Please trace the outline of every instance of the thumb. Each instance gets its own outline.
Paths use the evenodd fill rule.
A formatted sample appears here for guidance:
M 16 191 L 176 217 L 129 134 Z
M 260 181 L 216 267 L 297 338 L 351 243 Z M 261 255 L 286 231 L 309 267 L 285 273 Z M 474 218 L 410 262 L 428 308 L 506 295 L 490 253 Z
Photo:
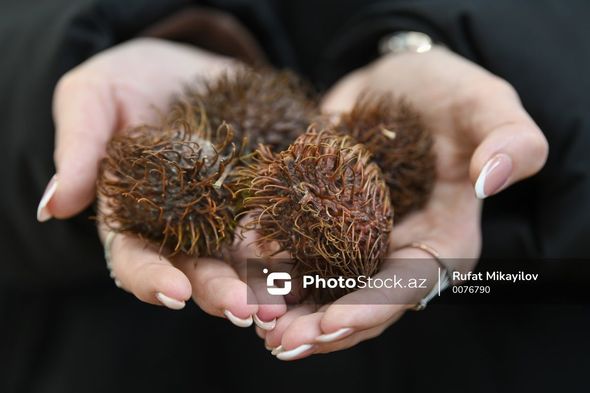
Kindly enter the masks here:
M 499 97 L 500 101 L 496 101 L 494 107 L 487 107 L 479 108 L 481 113 L 473 115 L 477 147 L 472 156 L 470 166 L 470 177 L 474 185 L 475 193 L 478 198 L 483 199 L 499 192 L 519 181 L 535 174 L 542 169 L 546 161 L 548 153 L 548 142 L 539 128 L 522 107 L 516 95 L 512 97 Z M 488 98 L 487 105 L 494 105 L 494 101 Z
M 53 217 L 64 218 L 77 214 L 89 205 L 95 198 L 95 186 L 99 162 L 116 125 L 116 109 L 109 85 L 101 81 L 81 77 L 76 74 L 68 74 L 61 79 L 56 88 L 54 95 L 54 118 L 56 129 L 56 142 L 54 156 L 57 172 L 48 185 L 37 211 L 37 220 L 45 221 Z

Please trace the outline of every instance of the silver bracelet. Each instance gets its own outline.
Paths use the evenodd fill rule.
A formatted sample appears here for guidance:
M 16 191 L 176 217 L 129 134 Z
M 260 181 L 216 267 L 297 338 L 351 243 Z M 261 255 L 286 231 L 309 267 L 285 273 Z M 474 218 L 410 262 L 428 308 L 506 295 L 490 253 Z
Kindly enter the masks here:
M 420 32 L 410 31 L 403 31 L 390 34 L 382 38 L 379 42 L 379 51 L 380 55 L 406 53 L 425 53 L 431 50 L 434 44 L 432 39 L 426 34 Z

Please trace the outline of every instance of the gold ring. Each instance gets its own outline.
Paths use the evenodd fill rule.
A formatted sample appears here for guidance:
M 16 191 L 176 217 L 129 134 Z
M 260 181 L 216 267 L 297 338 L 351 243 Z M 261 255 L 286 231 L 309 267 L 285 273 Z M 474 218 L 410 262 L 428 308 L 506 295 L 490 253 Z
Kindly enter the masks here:
M 438 287 L 436 286 L 421 300 L 412 308 L 417 311 L 425 309 L 429 301 L 440 291 L 447 288 L 449 285 L 453 285 L 452 281 L 453 269 L 449 268 L 442 260 L 439 252 L 431 246 L 421 242 L 413 242 L 396 249 L 399 250 L 405 248 L 412 248 L 419 249 L 429 254 L 436 262 L 443 271 L 442 277 Z

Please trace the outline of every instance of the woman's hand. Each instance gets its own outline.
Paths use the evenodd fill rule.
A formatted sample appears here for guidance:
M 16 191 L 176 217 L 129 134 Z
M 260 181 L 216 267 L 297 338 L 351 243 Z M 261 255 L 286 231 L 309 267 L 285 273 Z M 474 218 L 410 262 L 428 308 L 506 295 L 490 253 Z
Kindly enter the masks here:
M 328 93 L 323 104 L 324 111 L 335 116 L 351 108 L 359 94 L 366 91 L 377 93 L 386 92 L 405 97 L 419 113 L 434 136 L 437 159 L 437 180 L 430 201 L 424 209 L 409 216 L 395 225 L 391 235 L 392 252 L 376 277 L 427 277 L 431 288 L 436 283 L 437 265 L 431 255 L 420 249 L 403 247 L 414 242 L 421 242 L 437 250 L 451 269 L 467 272 L 473 268 L 480 252 L 480 199 L 497 193 L 514 183 L 538 172 L 544 165 L 548 151 L 547 142 L 540 130 L 523 108 L 515 91 L 507 82 L 445 49 L 437 47 L 425 54 L 407 53 L 387 56 L 364 68 L 349 74 Z M 324 306 L 302 305 L 294 307 L 278 320 L 276 328 L 270 332 L 257 331 L 265 339 L 267 345 L 281 360 L 294 360 L 315 353 L 325 353 L 344 349 L 378 335 L 402 316 L 404 312 L 429 292 L 429 288 L 402 292 L 398 289 L 361 289 Z
M 56 145 L 54 157 L 57 172 L 39 206 L 38 219 L 44 221 L 52 217 L 67 218 L 80 212 L 94 200 L 96 193 L 95 187 L 99 161 L 104 156 L 106 145 L 114 133 L 130 125 L 146 123 L 156 119 L 157 110 L 166 110 L 172 95 L 182 92 L 183 86 L 197 78 L 213 78 L 237 65 L 234 61 L 196 48 L 155 39 L 137 39 L 102 52 L 64 75 L 57 85 L 54 96 L 54 117 L 56 125 Z M 255 301 L 247 300 L 248 288 L 241 276 L 242 269 L 212 258 L 193 259 L 184 257 L 172 261 L 160 256 L 156 248 L 145 246 L 143 241 L 128 235 L 119 234 L 109 240 L 110 264 L 118 284 L 145 302 L 180 310 L 191 296 L 201 308 L 212 315 L 225 316 L 238 326 L 250 326 L 253 316 L 268 322 L 284 312 L 284 306 L 257 306 Z M 105 228 L 100 228 L 101 240 L 105 241 L 107 234 Z M 274 323 L 264 324 L 258 321 L 259 325 L 268 328 Z

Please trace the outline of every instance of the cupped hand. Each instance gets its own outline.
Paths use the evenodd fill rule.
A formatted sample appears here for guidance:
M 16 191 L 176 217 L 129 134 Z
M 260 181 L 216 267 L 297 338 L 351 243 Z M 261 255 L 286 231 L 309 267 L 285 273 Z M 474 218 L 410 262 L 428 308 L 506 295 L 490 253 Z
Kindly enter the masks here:
M 99 163 L 113 134 L 129 126 L 153 122 L 158 118 L 158 111 L 166 110 L 172 96 L 182 92 L 183 87 L 197 78 L 210 80 L 238 65 L 232 60 L 192 47 L 155 39 L 136 39 L 99 53 L 63 76 L 56 87 L 54 95 L 54 118 L 56 126 L 56 142 L 54 156 L 57 173 L 50 183 L 38 209 L 38 220 L 44 221 L 53 217 L 66 218 L 79 213 L 94 200 L 96 193 L 95 187 Z M 284 312 L 284 306 L 278 305 L 259 306 L 252 299 L 248 300 L 249 287 L 244 283 L 241 264 L 231 265 L 218 259 L 177 257 L 172 260 L 160 255 L 157 249 L 132 236 L 119 234 L 109 239 L 110 267 L 118 285 L 148 303 L 167 306 L 172 309 L 181 309 L 191 296 L 202 309 L 213 315 L 226 317 L 239 326 L 250 326 L 254 318 L 258 325 L 268 329 L 272 327 L 274 318 Z M 99 233 L 103 242 L 109 237 L 106 229 L 101 227 Z M 244 245 L 238 245 L 238 254 L 247 252 Z
M 409 53 L 385 56 L 374 63 L 343 78 L 328 93 L 323 103 L 323 111 L 334 116 L 351 108 L 359 95 L 366 92 L 370 94 L 389 93 L 405 98 L 418 112 L 435 139 L 434 147 L 437 157 L 437 179 L 431 198 L 423 210 L 410 215 L 395 225 L 391 235 L 391 253 L 376 277 L 426 277 L 430 286 L 413 290 L 385 289 L 361 289 L 347 295 L 328 305 L 318 306 L 307 304 L 294 307 L 278 320 L 276 328 L 271 332 L 257 331 L 269 349 L 281 360 L 294 360 L 314 354 L 341 350 L 378 335 L 396 321 L 437 283 L 437 264 L 428 252 L 407 246 L 418 241 L 436 250 L 450 269 L 464 272 L 473 269 L 480 252 L 480 217 L 481 199 L 496 194 L 512 184 L 538 172 L 544 164 L 548 153 L 547 141 L 535 123 L 523 108 L 516 92 L 508 83 L 480 67 L 441 47 L 436 47 L 429 52 L 422 54 Z

